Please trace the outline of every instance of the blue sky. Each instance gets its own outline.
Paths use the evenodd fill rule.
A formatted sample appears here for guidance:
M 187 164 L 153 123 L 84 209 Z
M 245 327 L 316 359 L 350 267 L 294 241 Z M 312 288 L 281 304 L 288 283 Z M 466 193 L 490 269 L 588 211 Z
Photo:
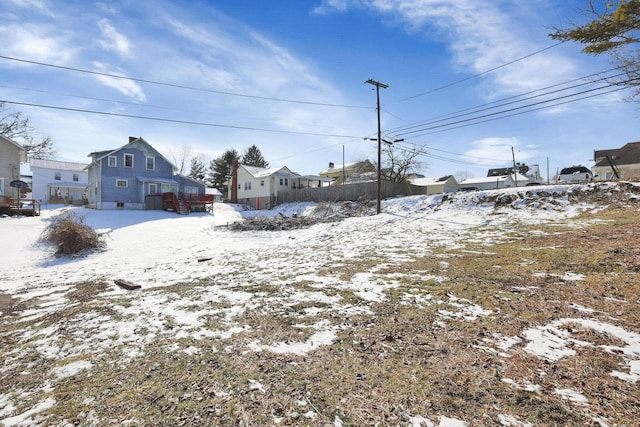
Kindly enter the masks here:
M 60 160 L 85 162 L 89 152 L 120 147 L 132 136 L 141 136 L 173 161 L 188 147 L 190 157 L 216 158 L 231 147 L 241 152 L 255 143 L 272 166 L 286 166 L 302 174 L 317 174 L 329 164 L 377 158 L 376 133 L 375 87 L 364 83 L 369 77 L 389 86 L 380 90 L 383 137 L 403 140 L 396 149 L 420 148 L 420 172 L 428 176 L 457 175 L 484 176 L 487 169 L 509 165 L 513 151 L 517 162 L 540 165 L 543 173 L 574 164 L 590 165 L 594 149 L 615 148 L 639 139 L 638 105 L 622 101 L 627 92 L 602 89 L 571 96 L 606 84 L 585 84 L 583 77 L 613 68 L 607 58 L 583 55 L 578 44 L 557 44 L 547 36 L 553 28 L 584 20 L 577 10 L 586 6 L 586 0 L 336 0 L 102 1 L 5 0 L 0 8 L 0 98 L 28 116 L 40 135 L 54 138 Z M 106 75 L 128 76 L 129 80 Z

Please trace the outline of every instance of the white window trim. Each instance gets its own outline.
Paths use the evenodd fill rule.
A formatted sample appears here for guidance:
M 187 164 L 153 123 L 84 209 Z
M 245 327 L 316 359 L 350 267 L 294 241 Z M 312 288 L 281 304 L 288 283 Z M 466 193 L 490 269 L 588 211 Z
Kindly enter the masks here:
M 123 166 L 126 168 L 133 168 L 134 166 L 134 155 L 130 153 L 123 153 Z M 131 159 L 131 166 L 127 166 L 127 157 L 130 157 Z
M 149 194 L 153 194 L 158 193 L 158 184 L 156 183 L 149 183 Z M 153 191 L 152 189 L 153 186 Z
M 108 167 L 117 167 L 117 156 L 108 156 Z M 113 165 L 111 164 L 113 161 Z
M 145 166 L 146 170 L 155 170 L 155 157 L 151 156 L 147 156 L 145 160 Z M 149 160 L 153 161 L 152 162 L 152 166 L 151 168 L 147 167 L 149 166 Z
M 116 188 L 128 188 L 128 180 L 124 179 L 116 179 Z M 125 182 L 123 183 L 126 185 L 122 186 L 118 184 L 122 183 Z

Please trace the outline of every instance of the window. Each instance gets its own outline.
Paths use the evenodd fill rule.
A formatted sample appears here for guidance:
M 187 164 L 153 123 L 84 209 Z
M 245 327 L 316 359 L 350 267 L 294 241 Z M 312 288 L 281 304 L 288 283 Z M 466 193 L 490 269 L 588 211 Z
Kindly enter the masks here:
M 288 186 L 288 178 L 280 178 L 280 186 Z
M 61 172 L 55 172 L 54 175 L 54 180 L 60 181 L 61 179 Z
M 128 188 L 128 180 L 122 179 L 116 179 L 116 187 L 119 188 Z
M 186 186 L 185 185 L 184 192 L 184 193 L 189 194 L 198 194 L 198 187 Z
M 162 193 L 173 192 L 174 192 L 174 190 L 172 184 L 163 184 L 165 183 L 161 184 L 161 189 Z
M 117 157 L 115 156 L 109 156 L 108 159 L 108 167 L 117 167 Z
M 74 182 L 78 182 L 79 180 L 79 174 L 75 173 L 73 174 L 73 178 L 72 178 Z
M 158 192 L 158 184 L 154 183 L 150 183 L 149 186 L 149 194 L 154 194 Z
M 251 190 L 251 182 L 245 182 L 244 185 L 244 190 L 249 191 L 247 190 Z
M 128 153 L 124 153 L 124 167 L 127 168 L 133 168 L 134 164 L 134 158 L 133 154 Z
M 146 157 L 146 170 L 155 170 L 155 158 L 153 157 Z
M 261 181 L 260 183 L 261 187 L 264 187 L 264 182 L 266 181 L 262 180 Z

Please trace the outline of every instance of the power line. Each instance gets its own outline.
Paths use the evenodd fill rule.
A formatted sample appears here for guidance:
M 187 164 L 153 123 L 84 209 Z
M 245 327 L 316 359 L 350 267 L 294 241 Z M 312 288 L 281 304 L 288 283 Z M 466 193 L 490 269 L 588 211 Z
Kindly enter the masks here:
M 411 129 L 420 126 L 444 121 L 473 114 L 484 111 L 533 99 L 538 98 L 563 91 L 593 84 L 601 81 L 611 79 L 625 74 L 621 73 L 615 75 L 603 77 L 599 79 L 559 89 L 538 94 L 538 95 L 527 97 L 525 96 L 571 83 L 615 70 L 615 68 L 603 72 L 597 73 L 538 89 L 472 107 L 467 108 L 450 113 L 423 120 L 395 128 L 389 131 L 397 132 Z
M 519 111 L 515 113 L 509 114 L 499 117 L 494 117 L 484 120 L 478 121 L 474 123 L 468 123 L 446 129 L 442 129 L 431 132 L 426 132 L 428 131 L 442 126 L 438 126 L 431 128 L 427 128 L 420 130 L 422 133 L 413 136 L 419 136 L 443 132 L 479 124 L 528 113 L 558 106 L 587 99 L 620 91 L 626 89 L 623 87 L 617 87 L 619 88 L 604 92 L 590 95 L 575 99 L 568 100 L 551 105 L 543 106 L 524 111 Z M 495 114 L 502 114 L 508 112 L 518 110 L 516 109 L 509 109 Z M 459 121 L 458 123 L 467 122 L 471 120 L 477 120 L 478 118 Z M 537 103 L 522 107 L 523 108 L 538 104 Z M 492 115 L 481 116 L 484 117 L 493 116 Z M 608 85 L 612 87 L 616 85 Z M 565 96 L 560 98 L 566 98 Z
M 437 125 L 414 130 L 410 130 L 405 132 L 396 132 L 398 135 L 403 136 L 435 129 L 447 127 L 451 127 L 455 125 L 472 121 L 477 121 L 481 119 L 500 115 L 514 111 L 532 107 L 538 105 L 544 104 L 592 92 L 605 89 L 612 86 L 617 86 L 614 84 L 609 84 L 607 85 L 582 91 L 571 94 L 558 97 L 524 105 L 483 115 L 478 116 Z M 554 105 L 543 107 L 548 108 L 561 104 L 552 104 Z M 535 111 L 534 109 L 525 112 Z M 619 88 L 616 90 L 620 90 L 624 88 Z M 579 98 L 583 100 L 587 98 Z M 597 94 L 593 96 L 598 96 Z
M 325 103 L 297 100 L 270 97 L 230 92 L 189 86 L 156 81 L 114 74 L 83 69 L 52 64 L 12 57 L 0 55 L 0 59 L 14 61 L 58 69 L 118 79 L 127 80 L 144 83 L 182 89 L 239 97 L 289 103 L 301 104 L 318 106 L 344 108 L 363 109 L 372 109 L 368 106 L 360 106 L 340 104 Z
M 240 126 L 182 120 L 161 118 L 155 117 L 106 112 L 49 105 L 28 103 L 8 100 L 0 100 L 1 103 L 59 110 L 85 113 L 117 117 L 131 118 L 136 119 L 156 121 L 172 123 L 224 128 L 275 133 L 325 137 L 342 138 L 357 138 L 351 135 L 329 134 L 296 131 L 280 130 L 263 128 Z
M 557 43 L 539 50 L 516 59 L 493 68 L 487 70 L 457 81 L 423 92 L 417 94 L 412 96 L 401 99 L 396 102 L 402 102 L 439 91 L 487 74 L 515 63 L 528 58 L 545 51 L 555 47 L 565 42 L 563 41 Z

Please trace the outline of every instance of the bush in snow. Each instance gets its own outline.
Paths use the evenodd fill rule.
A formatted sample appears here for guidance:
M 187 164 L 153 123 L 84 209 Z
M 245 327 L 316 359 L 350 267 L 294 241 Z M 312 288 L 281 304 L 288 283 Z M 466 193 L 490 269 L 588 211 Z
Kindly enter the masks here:
M 85 224 L 85 216 L 74 211 L 66 211 L 54 217 L 42 232 L 41 240 L 55 245 L 57 248 L 56 254 L 64 254 L 69 255 L 76 254 L 84 250 L 100 248 L 104 245 L 95 230 Z

